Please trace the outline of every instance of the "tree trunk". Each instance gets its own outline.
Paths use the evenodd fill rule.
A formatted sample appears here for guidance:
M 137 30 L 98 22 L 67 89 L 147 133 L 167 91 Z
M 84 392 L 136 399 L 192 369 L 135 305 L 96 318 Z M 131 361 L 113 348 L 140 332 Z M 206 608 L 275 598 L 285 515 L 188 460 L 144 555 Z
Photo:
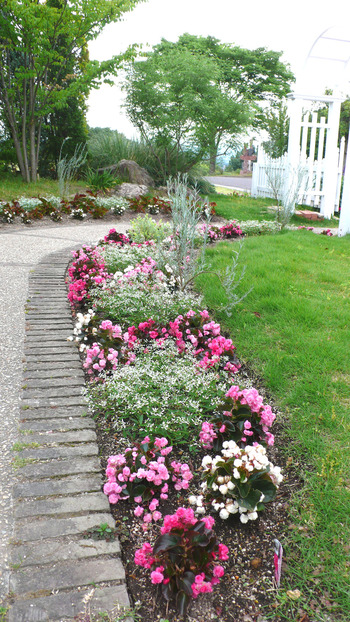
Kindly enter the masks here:
M 215 146 L 210 148 L 209 171 L 210 174 L 214 174 L 215 173 L 216 165 L 217 150 Z

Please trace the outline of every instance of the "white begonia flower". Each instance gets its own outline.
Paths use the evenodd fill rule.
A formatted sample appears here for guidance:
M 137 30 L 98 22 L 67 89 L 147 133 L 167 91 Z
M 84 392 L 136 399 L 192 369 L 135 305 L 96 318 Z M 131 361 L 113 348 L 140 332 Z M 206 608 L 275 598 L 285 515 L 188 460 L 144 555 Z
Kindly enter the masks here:
M 229 516 L 229 512 L 224 508 L 220 510 L 219 514 L 220 518 L 222 518 L 224 520 L 228 519 Z
M 228 488 L 226 484 L 223 484 L 219 486 L 219 490 L 222 495 L 226 495 L 228 491 Z
M 195 510 L 197 514 L 204 514 L 205 512 L 205 508 L 202 506 L 197 506 L 197 509 Z
M 240 479 L 240 475 L 239 471 L 235 468 L 233 472 L 233 477 L 236 479 Z
M 233 490 L 235 487 L 235 486 L 231 480 L 227 483 L 227 486 L 229 490 Z
M 224 482 L 224 477 L 222 476 L 218 476 L 217 479 L 218 484 L 223 484 Z
M 97 334 L 97 328 L 93 328 L 92 330 L 92 334 L 95 335 Z
M 226 509 L 229 513 L 234 514 L 238 512 L 238 508 L 239 508 L 238 504 L 236 501 L 230 502 L 226 504 Z
M 207 467 L 208 465 L 212 463 L 212 459 L 208 454 L 206 457 L 205 455 L 203 459 L 202 460 L 202 465 L 203 467 Z
M 193 495 L 191 495 L 188 499 L 189 503 L 192 505 L 196 505 L 197 503 L 197 497 Z
M 73 336 L 69 336 L 67 339 L 67 341 L 73 341 Z
M 235 467 L 239 467 L 242 466 L 242 461 L 243 460 L 236 458 L 233 463 Z
M 245 514 L 241 514 L 240 516 L 240 520 L 243 524 L 247 523 L 249 519 L 247 515 Z
M 250 521 L 251 520 L 256 520 L 258 517 L 258 513 L 255 511 L 251 511 L 253 512 L 248 512 L 247 515 Z
M 214 482 L 211 487 L 213 489 L 211 490 L 217 491 L 219 487 L 218 486 L 215 482 Z
M 260 500 L 258 501 L 263 502 L 265 498 L 265 495 L 262 493 L 260 497 Z
M 254 470 L 254 466 L 252 464 L 248 463 L 245 468 L 250 472 Z
M 215 511 L 219 511 L 220 507 L 221 504 L 214 501 L 212 503 L 212 507 L 213 507 Z
M 207 484 L 206 482 L 202 482 L 200 485 L 200 487 L 204 490 L 208 489 L 207 488 Z

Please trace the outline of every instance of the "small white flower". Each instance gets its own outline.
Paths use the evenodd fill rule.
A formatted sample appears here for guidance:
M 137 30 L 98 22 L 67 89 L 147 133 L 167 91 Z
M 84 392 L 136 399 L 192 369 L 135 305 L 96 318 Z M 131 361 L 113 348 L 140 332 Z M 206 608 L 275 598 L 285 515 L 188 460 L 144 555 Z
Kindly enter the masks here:
M 233 475 L 235 479 L 240 479 L 240 474 L 238 470 L 238 469 L 235 468 L 233 472 Z
M 219 486 L 219 490 L 222 495 L 226 495 L 228 491 L 228 488 L 226 484 L 223 484 Z
M 247 523 L 249 519 L 247 515 L 245 514 L 241 514 L 240 517 L 240 521 L 245 524 L 246 523 Z
M 251 511 L 253 512 L 248 512 L 247 515 L 250 521 L 251 520 L 256 520 L 258 517 L 258 513 L 255 511 Z
M 229 512 L 224 508 L 222 509 L 221 509 L 219 514 L 220 518 L 223 518 L 221 519 L 226 520 L 229 516 Z
M 188 500 L 191 505 L 196 505 L 197 503 L 197 497 L 193 495 L 189 497 Z

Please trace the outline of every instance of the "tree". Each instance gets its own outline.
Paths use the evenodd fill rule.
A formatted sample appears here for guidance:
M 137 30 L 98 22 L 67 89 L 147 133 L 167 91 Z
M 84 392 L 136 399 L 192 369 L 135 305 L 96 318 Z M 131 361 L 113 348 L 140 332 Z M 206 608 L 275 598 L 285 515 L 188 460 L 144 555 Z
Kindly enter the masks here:
M 70 98 L 88 94 L 89 88 L 97 88 L 102 81 L 108 81 L 108 76 L 115 74 L 125 57 L 130 59 L 132 52 L 130 48 L 125 54 L 100 63 L 96 61 L 81 62 L 82 55 L 88 42 L 96 37 L 106 24 L 119 19 L 122 13 L 134 7 L 141 0 L 58 0 L 54 3 L 44 2 L 40 0 L 4 0 L 0 13 L 0 104 L 1 114 L 10 130 L 21 174 L 26 181 L 36 180 L 37 174 L 43 120 L 54 111 L 64 108 Z
M 131 120 L 138 128 L 143 137 L 154 140 L 171 141 L 172 148 L 178 151 L 191 147 L 198 161 L 204 154 L 210 158 L 211 171 L 215 170 L 216 159 L 220 146 L 224 152 L 235 146 L 235 140 L 241 131 L 250 124 L 261 125 L 264 109 L 258 105 L 263 101 L 277 101 L 290 90 L 290 83 L 295 77 L 279 59 L 282 54 L 261 48 L 254 50 L 246 50 L 230 44 L 224 44 L 212 37 L 201 37 L 185 34 L 175 43 L 164 40 L 143 56 L 144 60 L 133 63 L 129 68 L 127 79 L 125 83 L 127 112 Z
M 57 173 L 57 165 L 58 155 L 64 142 L 64 157 L 71 158 L 79 146 L 86 143 L 88 134 L 88 130 L 85 116 L 87 107 L 86 102 L 86 94 L 80 93 L 74 96 L 68 97 L 65 106 L 58 109 L 54 109 L 43 119 L 41 135 L 40 153 L 40 157 L 38 165 L 39 174 L 46 177 L 49 176 L 56 177 Z M 79 60 L 80 72 L 84 72 L 87 63 L 89 59 L 88 50 L 86 44 L 82 50 Z M 67 51 L 66 37 L 62 37 L 58 43 L 60 48 L 60 53 L 63 57 Z M 71 65 L 67 67 L 67 73 L 74 74 L 76 59 L 71 55 Z M 62 0 L 46 0 L 48 5 L 54 7 L 59 8 Z M 48 76 L 48 83 L 51 83 L 54 78 L 54 73 L 49 67 Z M 63 75 L 59 82 L 60 86 L 64 86 L 64 78 Z
M 264 142 L 263 145 L 265 151 L 271 158 L 279 158 L 285 154 L 288 148 L 289 119 L 287 111 L 287 106 L 281 101 L 275 106 L 270 108 L 267 112 L 264 119 L 263 128 L 268 131 L 269 135 L 268 141 Z

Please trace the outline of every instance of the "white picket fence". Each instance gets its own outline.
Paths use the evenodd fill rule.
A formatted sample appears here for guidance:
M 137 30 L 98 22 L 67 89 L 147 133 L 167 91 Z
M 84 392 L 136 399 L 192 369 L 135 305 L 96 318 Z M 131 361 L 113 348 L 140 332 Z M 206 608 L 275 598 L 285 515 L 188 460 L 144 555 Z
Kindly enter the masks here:
M 324 188 L 324 178 L 326 162 L 325 156 L 326 146 L 326 132 L 330 127 L 326 122 L 325 117 L 321 117 L 320 121 L 317 120 L 317 113 L 306 113 L 301 121 L 300 154 L 299 162 L 308 169 L 308 181 L 306 185 L 307 191 L 299 196 L 299 203 L 322 209 L 322 204 L 325 195 Z M 258 155 L 258 160 L 253 166 L 251 197 L 273 197 L 266 175 L 266 165 L 279 168 L 282 176 L 285 172 L 289 162 L 287 153 L 283 158 L 273 161 L 265 153 L 260 145 Z M 337 155 L 337 181 L 333 212 L 339 212 L 341 186 L 344 164 L 345 139 L 343 136 Z M 316 159 L 316 150 L 317 138 L 318 136 L 317 155 Z

